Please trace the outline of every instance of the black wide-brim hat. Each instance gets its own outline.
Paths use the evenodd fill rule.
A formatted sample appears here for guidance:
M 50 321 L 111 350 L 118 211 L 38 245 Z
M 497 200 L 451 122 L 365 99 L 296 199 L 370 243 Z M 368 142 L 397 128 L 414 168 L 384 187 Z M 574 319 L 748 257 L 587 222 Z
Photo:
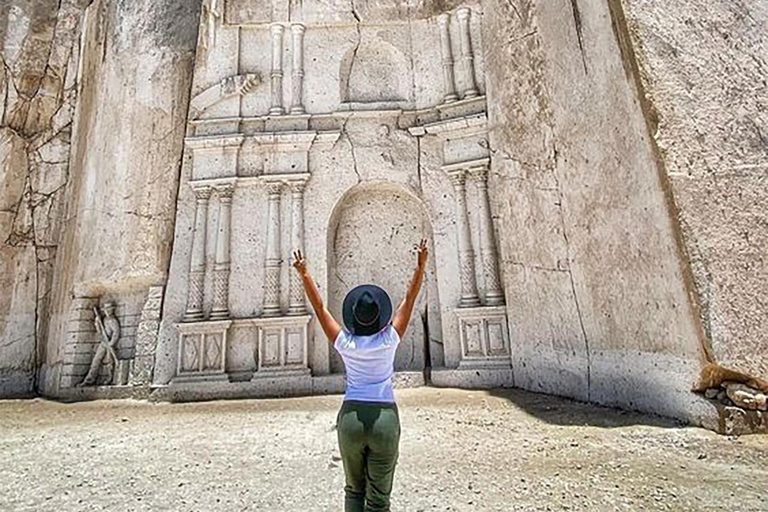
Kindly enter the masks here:
M 392 303 L 387 293 L 381 288 L 375 285 L 360 285 L 349 292 L 344 299 L 342 313 L 344 323 L 348 331 L 355 335 L 362 336 L 368 336 L 378 333 L 389 324 L 392 314 Z

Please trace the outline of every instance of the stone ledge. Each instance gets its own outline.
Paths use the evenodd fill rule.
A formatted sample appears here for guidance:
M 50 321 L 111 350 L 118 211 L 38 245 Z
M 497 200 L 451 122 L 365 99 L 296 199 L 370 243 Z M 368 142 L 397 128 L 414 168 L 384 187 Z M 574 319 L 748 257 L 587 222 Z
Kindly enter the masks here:
M 68 402 L 86 401 L 116 399 L 147 399 L 150 395 L 150 388 L 143 386 L 128 386 L 99 386 L 75 387 L 59 389 L 58 392 L 48 397 L 53 399 Z
M 514 387 L 514 381 L 513 370 L 510 368 L 497 369 L 489 368 L 482 369 L 478 368 L 475 369 L 433 369 L 431 373 L 431 384 L 436 387 L 449 387 L 469 389 L 481 389 L 504 388 Z

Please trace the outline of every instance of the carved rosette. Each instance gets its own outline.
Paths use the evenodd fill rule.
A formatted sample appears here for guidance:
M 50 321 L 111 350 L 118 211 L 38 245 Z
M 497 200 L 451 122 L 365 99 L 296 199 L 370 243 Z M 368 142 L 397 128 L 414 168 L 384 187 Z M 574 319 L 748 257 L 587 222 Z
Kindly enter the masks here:
M 461 292 L 460 307 L 474 307 L 480 304 L 476 281 L 474 261 L 474 252 L 472 246 L 467 209 L 466 199 L 465 170 L 451 171 L 450 176 L 455 192 L 456 216 L 461 286 Z

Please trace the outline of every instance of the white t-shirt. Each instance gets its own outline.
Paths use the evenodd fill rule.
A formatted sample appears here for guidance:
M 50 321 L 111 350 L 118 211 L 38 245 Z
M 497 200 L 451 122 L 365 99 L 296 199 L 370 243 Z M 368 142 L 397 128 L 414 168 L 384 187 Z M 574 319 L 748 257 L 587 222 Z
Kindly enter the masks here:
M 334 346 L 341 356 L 345 365 L 347 376 L 347 386 L 344 400 L 351 400 L 381 402 L 394 402 L 392 378 L 394 371 L 394 362 L 396 350 L 400 342 L 400 338 L 394 327 L 390 324 L 379 333 L 369 336 L 358 336 L 342 329 L 334 342 Z

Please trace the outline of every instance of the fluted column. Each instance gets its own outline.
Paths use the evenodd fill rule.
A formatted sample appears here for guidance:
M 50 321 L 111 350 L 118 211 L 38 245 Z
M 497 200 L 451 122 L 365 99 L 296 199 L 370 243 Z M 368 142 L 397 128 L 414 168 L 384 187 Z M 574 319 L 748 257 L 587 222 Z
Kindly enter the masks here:
M 203 319 L 204 284 L 206 261 L 206 233 L 208 208 L 211 191 L 211 187 L 202 186 L 193 188 L 196 199 L 195 220 L 191 253 L 188 287 L 187 305 L 184 316 L 184 321 L 195 321 Z
M 479 93 L 476 86 L 474 68 L 474 60 L 471 42 L 470 27 L 470 20 L 471 10 L 465 7 L 457 10 L 456 13 L 459 24 L 459 28 L 461 52 L 465 76 L 464 84 L 465 88 L 462 92 L 462 98 L 470 98 L 478 96 Z
M 283 182 L 276 181 L 267 183 L 268 191 L 268 216 L 267 243 L 265 265 L 265 274 L 263 316 L 277 316 L 281 315 L 280 298 L 280 283 L 281 261 L 280 252 L 281 246 L 280 207 Z
M 488 169 L 484 167 L 469 171 L 477 185 L 480 199 L 480 220 L 481 224 L 480 237 L 481 253 L 486 289 L 486 305 L 490 306 L 503 305 L 505 301 L 499 274 L 499 268 L 495 240 L 495 234 L 490 208 L 488 189 Z
M 210 315 L 212 319 L 223 319 L 229 317 L 229 287 L 230 265 L 230 239 L 232 198 L 234 190 L 234 185 L 228 184 L 216 188 L 219 199 L 219 216 L 214 268 L 214 289 L 213 306 Z
M 292 250 L 298 249 L 303 251 L 304 228 L 303 207 L 303 197 L 305 185 L 305 181 L 290 181 L 292 215 L 291 226 L 291 244 Z M 298 272 L 292 271 L 290 285 L 290 299 L 288 313 L 290 315 L 303 315 L 307 312 L 304 294 L 304 290 L 301 277 Z
M 305 111 L 302 100 L 303 92 L 304 68 L 304 51 L 303 46 L 305 27 L 301 24 L 296 23 L 291 25 L 293 48 L 292 73 L 292 104 L 290 110 L 290 114 L 303 114 Z
M 274 24 L 270 26 L 272 54 L 271 87 L 272 104 L 268 114 L 273 115 L 280 115 L 284 113 L 282 84 L 283 78 L 282 60 L 284 27 L 280 24 Z
M 445 13 L 438 16 L 438 22 L 440 33 L 441 48 L 444 88 L 445 92 L 444 97 L 444 103 L 455 101 L 459 98 L 456 93 L 454 71 L 454 64 L 451 45 L 449 25 L 450 19 L 449 14 Z
M 461 292 L 460 307 L 474 307 L 480 305 L 479 295 L 477 289 L 474 260 L 475 256 L 472 246 L 466 201 L 465 170 L 453 171 L 450 175 L 455 192 L 456 219 L 460 268 Z

